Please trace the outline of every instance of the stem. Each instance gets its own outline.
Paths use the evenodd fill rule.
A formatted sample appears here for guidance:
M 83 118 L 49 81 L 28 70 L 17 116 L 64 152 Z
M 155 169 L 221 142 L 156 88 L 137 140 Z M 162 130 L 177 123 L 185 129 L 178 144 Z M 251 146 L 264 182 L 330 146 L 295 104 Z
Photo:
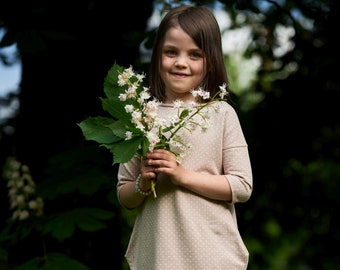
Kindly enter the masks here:
M 155 190 L 156 182 L 154 179 L 151 181 L 151 190 L 154 196 L 154 198 L 157 198 L 156 189 Z
M 168 139 L 169 140 L 185 125 L 186 121 L 186 119 L 192 119 L 197 113 L 198 115 L 200 111 L 212 102 L 213 101 L 209 101 L 209 102 L 202 104 L 201 105 L 195 112 L 188 116 L 190 117 L 183 119 L 182 118 L 179 122 L 178 127 L 174 130 L 176 131 L 171 132 L 171 134 Z

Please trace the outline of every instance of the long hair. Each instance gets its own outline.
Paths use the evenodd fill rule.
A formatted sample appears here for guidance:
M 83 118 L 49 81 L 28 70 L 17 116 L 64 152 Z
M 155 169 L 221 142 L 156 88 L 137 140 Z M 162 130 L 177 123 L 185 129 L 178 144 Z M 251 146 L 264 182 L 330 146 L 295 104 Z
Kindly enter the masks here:
M 226 83 L 228 92 L 228 79 L 222 49 L 222 44 L 220 28 L 216 19 L 212 12 L 206 6 L 200 6 L 182 5 L 171 10 L 167 13 L 161 22 L 157 30 L 153 46 L 149 74 L 149 82 L 151 94 L 161 101 L 165 101 L 166 97 L 165 90 L 165 86 L 160 74 L 162 54 L 162 49 L 166 33 L 170 28 L 179 27 L 183 29 L 193 40 L 196 44 L 204 53 L 206 74 L 200 86 L 205 90 L 210 92 L 210 96 L 214 96 L 215 93 L 219 91 L 219 86 Z

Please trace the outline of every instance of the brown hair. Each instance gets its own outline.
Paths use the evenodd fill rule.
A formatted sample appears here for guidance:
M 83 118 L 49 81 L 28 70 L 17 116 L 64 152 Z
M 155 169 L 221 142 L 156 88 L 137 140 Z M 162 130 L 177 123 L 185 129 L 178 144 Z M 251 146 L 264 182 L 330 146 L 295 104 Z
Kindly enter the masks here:
M 202 82 L 201 86 L 204 90 L 209 91 L 212 97 L 215 93 L 219 91 L 219 88 L 224 82 L 227 86 L 227 91 L 229 91 L 227 73 L 223 56 L 221 34 L 219 26 L 216 19 L 211 11 L 206 6 L 198 6 L 182 5 L 171 10 L 165 15 L 158 28 L 154 42 L 151 59 L 149 75 L 149 82 L 151 94 L 161 101 L 165 101 L 165 86 L 160 74 L 161 59 L 162 49 L 166 33 L 171 27 L 180 27 L 193 39 L 196 44 L 204 53 L 206 74 Z

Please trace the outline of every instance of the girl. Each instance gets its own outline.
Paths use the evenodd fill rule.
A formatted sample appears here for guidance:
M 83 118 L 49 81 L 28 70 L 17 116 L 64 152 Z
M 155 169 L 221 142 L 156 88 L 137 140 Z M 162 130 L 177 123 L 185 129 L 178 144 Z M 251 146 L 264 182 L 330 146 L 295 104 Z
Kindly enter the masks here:
M 117 189 L 117 193 L 120 203 L 128 209 L 139 208 L 126 254 L 127 262 L 132 270 L 166 270 L 170 269 L 183 270 L 208 270 L 246 269 L 249 255 L 238 230 L 234 203 L 248 201 L 252 192 L 252 173 L 247 144 L 236 113 L 226 101 L 218 101 L 219 111 L 209 110 L 209 128 L 203 133 L 199 130 L 194 131 L 184 140 L 193 145 L 180 164 L 172 152 L 160 149 L 148 153 L 146 157 L 135 157 L 128 162 L 119 165 Z M 214 16 L 208 8 L 203 6 L 180 6 L 169 11 L 159 25 L 152 53 L 150 74 L 150 90 L 153 96 L 162 102 L 159 108 L 159 115 L 165 118 L 178 113 L 173 104 L 177 100 L 181 100 L 185 104 L 196 100 L 190 91 L 200 87 L 210 92 L 210 97 L 219 91 L 219 86 L 228 83 L 222 50 L 220 29 Z M 157 198 L 151 196 L 151 181 L 156 179 Z

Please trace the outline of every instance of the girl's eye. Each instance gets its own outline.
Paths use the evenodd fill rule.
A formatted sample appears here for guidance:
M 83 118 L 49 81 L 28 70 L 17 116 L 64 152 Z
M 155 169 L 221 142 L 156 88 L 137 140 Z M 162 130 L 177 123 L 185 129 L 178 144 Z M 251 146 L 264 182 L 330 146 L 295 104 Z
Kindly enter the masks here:
M 175 56 L 176 54 L 177 53 L 173 50 L 167 50 L 163 53 L 165 53 L 165 55 L 170 56 Z
M 203 56 L 203 54 L 199 52 L 193 52 L 190 54 L 191 58 L 196 59 L 202 58 Z

